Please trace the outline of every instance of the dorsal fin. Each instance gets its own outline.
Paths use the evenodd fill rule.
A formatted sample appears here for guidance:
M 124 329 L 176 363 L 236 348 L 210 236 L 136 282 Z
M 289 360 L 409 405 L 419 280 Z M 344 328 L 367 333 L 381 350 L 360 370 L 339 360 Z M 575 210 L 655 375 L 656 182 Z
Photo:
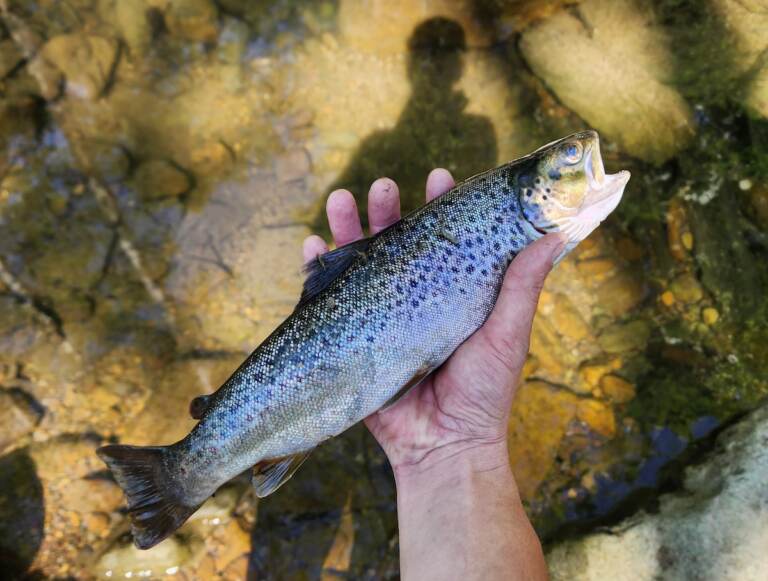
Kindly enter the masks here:
M 308 263 L 305 267 L 307 277 L 304 283 L 303 290 L 297 307 L 301 306 L 327 288 L 341 273 L 345 271 L 354 260 L 366 255 L 371 238 L 364 238 L 321 255 Z
M 211 395 L 203 395 L 196 397 L 190 402 L 189 411 L 191 417 L 198 420 L 202 418 L 206 411 L 210 403 Z
M 312 450 L 308 450 L 300 453 L 282 458 L 267 460 L 260 462 L 254 466 L 251 481 L 256 493 L 259 498 L 265 497 L 272 493 L 289 479 L 307 458 Z

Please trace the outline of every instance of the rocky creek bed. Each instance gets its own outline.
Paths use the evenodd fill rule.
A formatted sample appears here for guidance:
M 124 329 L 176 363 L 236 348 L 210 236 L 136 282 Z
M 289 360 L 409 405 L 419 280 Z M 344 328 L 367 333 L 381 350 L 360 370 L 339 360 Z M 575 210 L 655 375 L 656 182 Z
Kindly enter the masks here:
M 258 504 L 244 479 L 231 482 L 173 537 L 147 553 L 130 546 L 122 496 L 93 451 L 104 442 L 169 443 L 189 430 L 188 402 L 214 389 L 293 308 L 301 285 L 300 242 L 321 225 L 324 197 L 337 184 L 359 189 L 383 174 L 401 183 L 407 209 L 420 205 L 425 172 L 440 164 L 461 178 L 520 155 L 560 135 L 588 126 L 600 130 L 607 169 L 629 168 L 634 174 L 618 212 L 553 272 L 543 292 L 531 347 L 509 428 L 510 458 L 530 515 L 546 542 L 554 578 L 620 578 L 618 571 L 644 572 L 640 578 L 766 578 L 768 562 L 744 569 L 751 545 L 734 558 L 696 562 L 715 520 L 742 527 L 745 502 L 755 514 L 765 514 L 766 464 L 757 444 L 767 422 L 760 410 L 716 439 L 708 435 L 757 408 L 768 394 L 768 5 L 765 0 L 477 0 L 412 2 L 179 0 L 1 0 L 0 9 L 0 261 L 0 566 L 14 578 L 180 577 L 190 579 L 380 579 L 397 577 L 397 537 L 393 480 L 384 456 L 361 425 L 321 447 L 284 490 Z M 664 469 L 704 446 L 691 477 L 670 480 Z M 664 489 L 657 514 L 617 524 Z M 756 486 L 749 497 L 739 493 L 739 474 Z M 766 538 L 755 517 L 750 541 Z M 609 534 L 585 533 L 596 526 L 620 527 Z M 685 548 L 668 541 L 686 534 L 693 540 Z M 705 473 L 722 486 L 702 489 Z

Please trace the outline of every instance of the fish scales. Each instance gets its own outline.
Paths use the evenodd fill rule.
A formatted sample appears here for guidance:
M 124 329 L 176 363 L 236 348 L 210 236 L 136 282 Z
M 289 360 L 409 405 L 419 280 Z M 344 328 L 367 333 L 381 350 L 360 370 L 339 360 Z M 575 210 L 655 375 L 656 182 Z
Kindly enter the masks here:
M 576 246 L 617 206 L 630 175 L 626 172 L 609 175 L 604 172 L 597 133 L 588 130 L 554 142 L 521 159 L 470 178 L 377 235 L 324 255 L 313 262 L 298 308 L 247 359 L 216 393 L 194 399 L 189 411 L 199 422 L 183 440 L 168 446 L 144 447 L 109 445 L 98 450 L 126 494 L 135 542 L 141 548 L 149 548 L 173 532 L 223 483 L 254 465 L 253 483 L 259 497 L 270 494 L 293 474 L 310 450 L 379 409 L 445 361 L 488 318 L 500 290 L 506 268 L 517 253 L 547 232 L 562 232 L 567 240 L 562 256 Z
M 191 434 L 178 445 L 184 452 L 181 462 L 205 481 L 207 471 L 239 473 L 263 458 L 284 456 L 308 449 L 341 432 L 382 406 L 421 369 L 437 367 L 484 322 L 493 307 L 507 265 L 517 252 L 541 234 L 525 225 L 509 172 L 502 168 L 467 181 L 374 238 L 365 255 L 357 257 L 346 272 L 315 298 L 299 308 L 246 361 L 216 394 L 214 403 Z M 443 236 L 447 230 L 454 241 Z M 214 491 L 205 489 L 205 498 Z

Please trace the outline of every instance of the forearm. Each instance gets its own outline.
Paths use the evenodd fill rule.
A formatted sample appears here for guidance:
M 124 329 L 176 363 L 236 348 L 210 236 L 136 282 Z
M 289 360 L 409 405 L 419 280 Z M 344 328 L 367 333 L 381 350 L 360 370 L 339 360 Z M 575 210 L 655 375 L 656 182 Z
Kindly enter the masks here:
M 427 458 L 419 465 L 396 469 L 401 568 L 402 578 L 406 581 L 453 580 L 538 580 L 547 578 L 546 568 L 539 541 L 524 512 L 509 464 L 505 445 L 494 445 L 444 453 L 438 458 Z

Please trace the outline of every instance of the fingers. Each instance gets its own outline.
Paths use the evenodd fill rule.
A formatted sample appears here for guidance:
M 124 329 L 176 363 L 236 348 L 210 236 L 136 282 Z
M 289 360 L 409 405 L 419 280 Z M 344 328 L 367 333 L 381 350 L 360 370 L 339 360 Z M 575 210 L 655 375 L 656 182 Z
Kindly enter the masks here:
M 541 290 L 555 259 L 560 253 L 566 241 L 561 234 L 550 234 L 535 242 L 521 252 L 513 261 L 507 270 L 502 288 L 493 311 L 482 329 L 485 338 L 499 355 L 511 365 L 521 365 L 527 353 L 532 323 Z
M 449 171 L 440 167 L 431 171 L 427 179 L 426 190 L 426 197 L 428 202 L 450 190 L 455 184 L 455 182 Z
M 371 234 L 375 234 L 386 228 L 393 223 L 400 219 L 400 200 L 398 188 L 394 181 L 388 178 L 380 178 L 373 183 L 368 194 L 368 217 Z
M 315 235 L 311 235 L 304 240 L 303 247 L 303 258 L 305 263 L 309 262 L 317 257 L 318 255 L 323 254 L 329 250 L 326 242 L 319 236 Z
M 342 246 L 362 238 L 363 234 L 355 200 L 353 196 L 349 191 L 341 189 L 331 193 L 326 204 L 326 210 L 330 227 L 334 241 L 337 246 Z

